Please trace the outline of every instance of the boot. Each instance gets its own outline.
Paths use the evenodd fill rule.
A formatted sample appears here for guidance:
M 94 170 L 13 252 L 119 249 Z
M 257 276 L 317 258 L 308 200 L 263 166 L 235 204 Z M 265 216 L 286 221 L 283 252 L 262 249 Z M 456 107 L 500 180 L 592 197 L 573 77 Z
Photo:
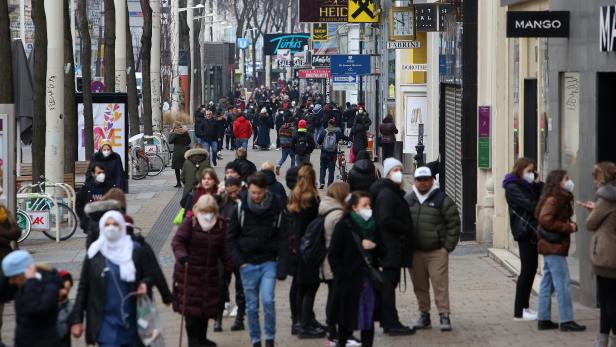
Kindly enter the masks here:
M 222 319 L 217 319 L 214 321 L 213 330 L 215 332 L 221 332 L 223 331 L 222 324 Z
M 265 347 L 274 347 L 275 343 L 274 345 L 274 340 L 266 340 Z
M 430 329 L 431 327 L 431 322 L 430 313 L 428 312 L 421 312 L 421 313 L 420 317 L 416 323 L 415 322 L 414 328 L 419 330 L 422 329 Z
M 260 347 L 262 346 L 261 343 L 262 342 L 256 342 L 251 345 L 254 347 Z
M 451 331 L 452 329 L 449 313 L 440 313 L 440 330 L 444 332 L 445 331 Z
M 560 331 L 566 332 L 564 331 L 578 332 L 585 331 L 586 327 L 582 325 L 578 325 L 576 322 L 573 321 L 562 323 L 560 325 Z
M 594 347 L 608 347 L 609 334 L 598 334 L 595 341 Z
M 204 346 L 199 342 L 199 340 L 195 338 L 189 338 L 188 341 L 188 347 L 200 347 Z
M 231 331 L 240 331 L 245 329 L 244 323 L 242 317 L 237 316 L 232 325 L 230 328 Z

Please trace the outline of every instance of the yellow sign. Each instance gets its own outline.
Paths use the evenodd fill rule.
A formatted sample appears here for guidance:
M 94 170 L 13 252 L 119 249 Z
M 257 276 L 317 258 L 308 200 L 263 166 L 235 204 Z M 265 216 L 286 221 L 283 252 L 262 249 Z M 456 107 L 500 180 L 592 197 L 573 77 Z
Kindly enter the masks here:
M 328 24 L 326 23 L 313 23 L 312 26 L 312 40 L 315 41 L 328 41 Z
M 378 7 L 375 0 L 348 0 L 348 23 L 379 23 L 379 19 L 380 7 Z

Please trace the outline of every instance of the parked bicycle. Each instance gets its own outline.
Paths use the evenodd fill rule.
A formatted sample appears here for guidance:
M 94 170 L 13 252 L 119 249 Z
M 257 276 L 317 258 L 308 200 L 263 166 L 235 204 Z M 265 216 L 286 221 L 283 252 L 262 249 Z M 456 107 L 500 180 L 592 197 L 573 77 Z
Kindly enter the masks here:
M 164 161 L 157 153 L 145 153 L 145 151 L 139 147 L 135 147 L 129 146 L 128 153 L 129 151 L 129 166 L 132 178 L 136 180 L 140 180 L 148 176 L 158 176 L 164 169 Z

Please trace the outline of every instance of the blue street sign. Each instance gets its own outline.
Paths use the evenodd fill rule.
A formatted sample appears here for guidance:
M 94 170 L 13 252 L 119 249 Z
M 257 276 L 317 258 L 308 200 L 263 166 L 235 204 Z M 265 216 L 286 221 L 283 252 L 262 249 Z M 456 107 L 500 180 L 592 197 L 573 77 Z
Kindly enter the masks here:
M 249 40 L 246 38 L 238 38 L 236 44 L 238 49 L 247 49 L 249 46 Z
M 371 75 L 371 64 L 369 55 L 331 55 L 331 63 L 330 67 L 332 76 L 350 76 Z

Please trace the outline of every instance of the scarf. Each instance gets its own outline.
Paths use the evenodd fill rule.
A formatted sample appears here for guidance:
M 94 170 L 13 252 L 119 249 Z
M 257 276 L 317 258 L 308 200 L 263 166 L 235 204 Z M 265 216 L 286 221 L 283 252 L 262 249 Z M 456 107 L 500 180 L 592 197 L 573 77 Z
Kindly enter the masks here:
M 355 212 L 351 212 L 350 216 L 353 222 L 359 227 L 360 231 L 360 239 L 364 239 L 369 240 L 374 242 L 375 240 L 374 229 L 375 231 L 375 222 L 373 218 L 371 218 L 366 222 L 360 215 Z M 372 264 L 373 258 L 373 250 L 368 250 L 364 249 L 368 262 Z
M 250 211 L 258 215 L 262 214 L 268 210 L 271 206 L 273 198 L 271 193 L 267 192 L 264 198 L 260 204 L 255 203 L 249 196 L 247 199 L 248 209 L 249 207 Z
M 412 188 L 420 204 L 423 204 L 427 198 L 428 198 L 432 191 L 433 191 L 439 188 L 437 186 L 436 184 L 433 184 L 432 188 L 427 192 L 425 194 L 421 194 L 418 190 L 413 184 L 413 187 Z
M 111 210 L 105 213 L 101 218 L 99 222 L 99 236 L 97 240 L 91 244 L 87 251 L 88 258 L 91 259 L 99 252 L 109 261 L 119 266 L 121 280 L 128 282 L 134 282 L 136 278 L 136 269 L 132 258 L 133 248 L 133 242 L 130 236 L 126 234 L 126 224 L 124 218 L 120 212 Z M 107 239 L 103 231 L 106 221 L 111 218 L 120 224 L 121 235 L 118 240 L 112 241 Z

